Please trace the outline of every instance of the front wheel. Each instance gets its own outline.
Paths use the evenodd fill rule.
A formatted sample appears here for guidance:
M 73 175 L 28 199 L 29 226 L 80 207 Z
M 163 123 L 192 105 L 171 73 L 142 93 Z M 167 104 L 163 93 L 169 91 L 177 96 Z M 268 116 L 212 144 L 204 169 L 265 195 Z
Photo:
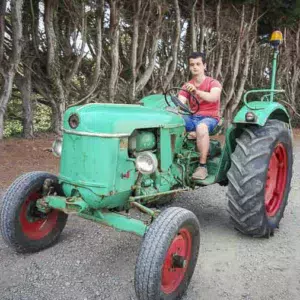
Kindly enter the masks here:
M 171 207 L 162 212 L 150 227 L 145 236 L 142 245 L 137 261 L 135 271 L 135 290 L 139 300 L 150 300 L 154 299 L 161 300 L 169 300 L 180 299 L 186 290 L 192 277 L 197 260 L 200 242 L 200 234 L 199 223 L 195 215 L 188 210 L 176 207 Z
M 287 202 L 291 183 L 293 159 L 291 135 L 286 123 L 276 120 L 269 120 L 264 127 L 253 126 L 245 129 L 244 133 L 237 140 L 237 146 L 231 158 L 231 167 L 227 175 L 229 182 L 227 195 L 230 215 L 236 229 L 243 233 L 251 236 L 264 237 L 268 237 L 274 233 L 274 229 L 279 227 L 280 220 L 282 219 Z
M 57 181 L 57 177 L 51 174 L 43 172 L 32 172 L 19 177 L 8 189 L 3 199 L 0 228 L 4 241 L 18 252 L 31 252 L 38 251 L 49 246 L 55 242 L 66 225 L 68 215 L 60 211 L 53 209 L 46 213 L 39 211 L 36 205 L 37 200 L 43 196 L 43 185 L 46 179 L 49 179 L 51 183 L 50 190 L 61 196 L 60 188 Z

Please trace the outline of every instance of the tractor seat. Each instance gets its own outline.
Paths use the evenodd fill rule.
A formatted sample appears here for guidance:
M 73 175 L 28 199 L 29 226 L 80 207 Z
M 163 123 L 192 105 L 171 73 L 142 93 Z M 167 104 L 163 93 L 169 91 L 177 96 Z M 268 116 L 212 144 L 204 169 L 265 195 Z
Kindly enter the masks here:
M 222 133 L 224 128 L 223 124 L 224 122 L 224 118 L 220 118 L 219 122 L 218 123 L 214 129 L 209 135 L 211 136 L 218 135 Z M 188 139 L 196 139 L 196 132 L 195 131 L 187 133 L 188 135 Z
M 224 125 L 224 118 L 220 118 L 219 122 L 218 123 L 214 129 L 209 135 L 211 135 L 209 136 L 218 135 L 222 133 L 224 128 L 223 123 Z

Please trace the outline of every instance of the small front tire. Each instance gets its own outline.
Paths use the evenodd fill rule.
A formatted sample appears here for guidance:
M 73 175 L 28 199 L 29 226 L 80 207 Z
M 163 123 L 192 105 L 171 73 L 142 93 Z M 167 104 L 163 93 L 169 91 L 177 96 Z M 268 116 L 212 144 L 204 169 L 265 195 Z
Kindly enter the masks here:
M 176 207 L 171 207 L 162 212 L 149 228 L 144 238 L 140 252 L 137 261 L 135 271 L 135 290 L 139 300 L 150 300 L 154 299 L 161 300 L 171 300 L 180 299 L 187 289 L 196 265 L 199 251 L 200 241 L 200 234 L 199 223 L 195 215 L 191 212 L 185 209 Z
M 38 210 L 36 206 L 36 201 L 42 197 L 42 190 L 45 179 L 50 179 L 52 182 L 52 187 L 58 195 L 62 195 L 56 176 L 45 172 L 30 172 L 16 179 L 8 189 L 3 198 L 3 202 L 1 214 L 1 221 L 0 225 L 1 231 L 4 241 L 18 252 L 33 252 L 41 250 L 53 244 L 59 237 L 66 224 L 68 215 L 60 211 L 52 209 L 47 213 L 43 213 Z

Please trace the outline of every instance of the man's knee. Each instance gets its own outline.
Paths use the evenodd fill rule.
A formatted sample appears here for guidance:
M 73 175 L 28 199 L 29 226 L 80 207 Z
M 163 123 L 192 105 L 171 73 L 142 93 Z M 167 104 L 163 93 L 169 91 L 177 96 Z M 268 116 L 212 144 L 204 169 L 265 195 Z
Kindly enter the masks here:
M 197 126 L 196 131 L 197 133 L 197 137 L 201 138 L 209 135 L 209 132 L 208 127 L 205 123 L 201 123 Z

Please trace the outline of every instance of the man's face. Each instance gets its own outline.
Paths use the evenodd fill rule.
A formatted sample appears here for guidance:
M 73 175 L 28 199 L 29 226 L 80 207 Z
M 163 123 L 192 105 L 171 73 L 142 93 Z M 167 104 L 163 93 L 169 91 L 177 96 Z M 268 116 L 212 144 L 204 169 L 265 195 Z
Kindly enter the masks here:
M 192 58 L 189 59 L 189 67 L 191 72 L 193 76 L 196 75 L 204 75 L 205 68 L 206 66 L 202 61 L 202 57 L 199 57 L 194 59 Z

